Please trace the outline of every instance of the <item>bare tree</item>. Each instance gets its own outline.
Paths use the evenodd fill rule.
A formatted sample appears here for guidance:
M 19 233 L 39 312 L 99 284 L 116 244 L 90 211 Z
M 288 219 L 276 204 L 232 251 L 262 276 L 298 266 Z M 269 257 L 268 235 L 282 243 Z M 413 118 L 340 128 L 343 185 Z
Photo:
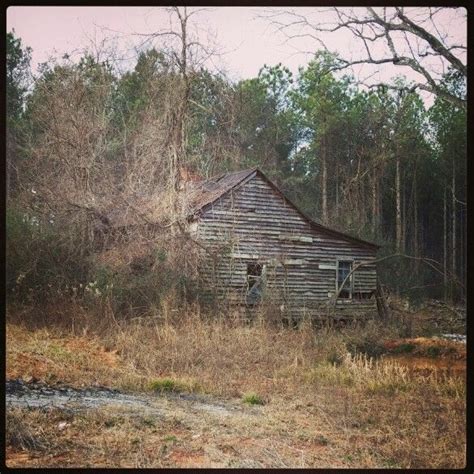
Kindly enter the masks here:
M 24 179 L 20 182 L 21 198 L 34 215 L 41 215 L 45 221 L 57 226 L 65 224 L 73 228 L 76 224 L 82 235 L 84 245 L 92 240 L 92 222 L 96 219 L 104 220 L 103 210 L 108 203 L 113 186 L 110 180 L 106 179 L 108 167 L 107 156 L 109 149 L 107 134 L 110 118 L 108 109 L 112 85 L 112 78 L 105 67 L 86 59 L 83 64 L 74 66 L 69 64 L 58 65 L 37 82 L 36 88 L 29 105 L 30 112 L 34 118 L 24 148 L 30 159 L 23 164 Z
M 331 70 L 342 70 L 357 65 L 375 65 L 390 64 L 408 67 L 419 76 L 419 80 L 410 85 L 411 90 L 419 89 L 427 91 L 443 98 L 458 106 L 466 107 L 466 94 L 461 96 L 445 89 L 440 82 L 447 66 L 466 78 L 467 74 L 466 55 L 468 47 L 464 44 L 456 44 L 443 29 L 443 15 L 452 12 L 459 23 L 466 25 L 466 12 L 461 8 L 434 7 L 412 8 L 397 7 L 361 8 L 346 8 L 334 7 L 329 9 L 314 9 L 315 19 L 294 10 L 270 11 L 265 14 L 278 31 L 284 34 L 288 40 L 304 37 L 312 39 L 321 47 L 329 51 L 331 34 L 340 34 L 347 31 L 359 43 L 362 54 L 355 57 L 340 58 L 339 64 Z M 380 84 L 371 84 L 371 88 Z M 398 89 L 402 86 L 391 86 Z
M 217 48 L 208 33 L 207 45 L 200 40 L 198 31 L 191 28 L 190 19 L 194 15 L 206 9 L 190 9 L 186 7 L 172 7 L 165 10 L 169 13 L 169 27 L 159 29 L 150 33 L 136 33 L 135 35 L 143 38 L 138 47 L 142 48 L 153 43 L 158 39 L 162 42 L 161 49 L 167 57 L 170 63 L 176 67 L 181 79 L 177 87 L 177 100 L 170 116 L 169 131 L 170 173 L 176 192 L 180 189 L 180 167 L 186 163 L 186 138 L 192 80 L 197 69 L 218 52 Z

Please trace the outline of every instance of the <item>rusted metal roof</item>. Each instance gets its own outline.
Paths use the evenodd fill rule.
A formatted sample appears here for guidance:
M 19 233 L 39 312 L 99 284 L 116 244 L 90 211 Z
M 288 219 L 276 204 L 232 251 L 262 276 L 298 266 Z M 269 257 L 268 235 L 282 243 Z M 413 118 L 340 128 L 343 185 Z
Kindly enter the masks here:
M 250 177 L 257 172 L 257 167 L 236 172 L 225 173 L 201 182 L 193 183 L 193 185 L 189 192 L 189 209 L 191 214 L 196 213 L 215 201 Z

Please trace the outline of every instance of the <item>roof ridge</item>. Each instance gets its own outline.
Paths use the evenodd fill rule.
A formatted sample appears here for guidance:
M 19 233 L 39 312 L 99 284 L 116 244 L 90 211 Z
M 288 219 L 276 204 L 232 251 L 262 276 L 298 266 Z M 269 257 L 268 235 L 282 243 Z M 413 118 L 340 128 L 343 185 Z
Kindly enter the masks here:
M 203 180 L 203 182 L 210 181 L 214 181 L 216 178 L 221 179 L 226 176 L 231 176 L 229 175 L 244 173 L 248 172 L 248 173 L 256 171 L 261 171 L 255 165 L 254 167 L 233 171 L 220 173 Z

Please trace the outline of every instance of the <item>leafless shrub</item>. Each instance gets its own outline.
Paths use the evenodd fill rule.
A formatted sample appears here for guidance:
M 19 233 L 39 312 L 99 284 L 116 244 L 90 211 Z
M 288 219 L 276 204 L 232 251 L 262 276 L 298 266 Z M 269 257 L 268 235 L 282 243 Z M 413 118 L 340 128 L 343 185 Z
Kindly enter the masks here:
M 31 424 L 31 420 L 26 420 L 20 409 L 10 409 L 6 418 L 6 445 L 18 449 L 30 451 L 35 450 L 44 450 L 48 445 L 48 443 L 44 436 L 41 435 L 41 430 Z

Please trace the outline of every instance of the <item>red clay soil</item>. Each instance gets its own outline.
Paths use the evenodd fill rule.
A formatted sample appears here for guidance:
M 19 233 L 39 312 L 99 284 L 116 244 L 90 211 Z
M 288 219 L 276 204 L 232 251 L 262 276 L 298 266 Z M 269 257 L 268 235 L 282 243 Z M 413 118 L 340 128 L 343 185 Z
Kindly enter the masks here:
M 447 340 L 427 338 L 419 337 L 420 338 L 389 340 L 383 343 L 387 353 L 386 357 L 392 360 L 396 360 L 400 364 L 420 373 L 430 373 L 434 371 L 439 371 L 461 376 L 465 376 L 466 370 L 466 344 Z
M 430 348 L 435 349 L 438 357 L 459 360 L 466 360 L 466 344 L 449 340 L 418 337 L 419 338 L 387 340 L 383 344 L 388 353 L 395 353 L 406 352 L 398 350 L 401 346 L 411 345 L 415 347 L 410 351 L 405 351 L 415 355 L 430 355 Z

